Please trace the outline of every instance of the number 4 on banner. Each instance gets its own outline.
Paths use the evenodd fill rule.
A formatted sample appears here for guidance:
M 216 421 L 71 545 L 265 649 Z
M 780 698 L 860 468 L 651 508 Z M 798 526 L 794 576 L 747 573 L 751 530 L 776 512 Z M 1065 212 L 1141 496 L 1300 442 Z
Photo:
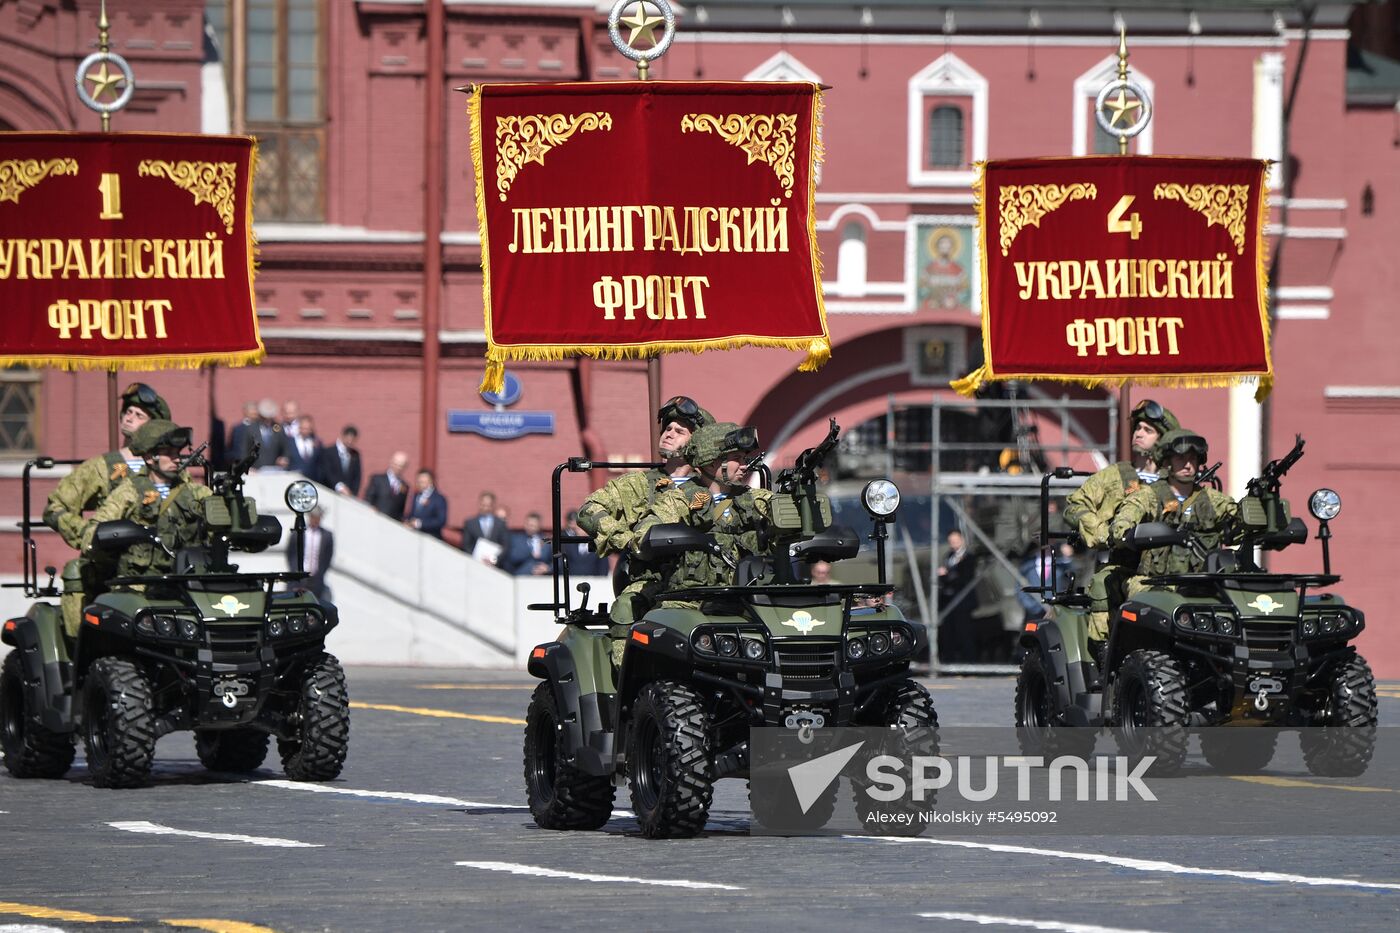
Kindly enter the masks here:
M 1107 232 L 1112 233 L 1129 233 L 1134 242 L 1139 239 L 1142 228 L 1139 214 L 1133 212 L 1126 221 L 1122 218 L 1136 197 L 1132 195 L 1123 195 L 1107 216 Z

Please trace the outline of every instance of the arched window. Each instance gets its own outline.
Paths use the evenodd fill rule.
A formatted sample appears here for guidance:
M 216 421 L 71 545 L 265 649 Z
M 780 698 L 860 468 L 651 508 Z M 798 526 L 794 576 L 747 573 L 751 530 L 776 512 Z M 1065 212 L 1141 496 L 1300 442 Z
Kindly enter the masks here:
M 952 105 L 939 105 L 933 109 L 929 122 L 929 168 L 960 168 L 964 163 L 964 113 L 959 107 Z
M 862 223 L 852 220 L 842 225 L 837 267 L 837 286 L 841 294 L 859 294 L 863 293 L 867 277 L 867 254 L 866 229 Z

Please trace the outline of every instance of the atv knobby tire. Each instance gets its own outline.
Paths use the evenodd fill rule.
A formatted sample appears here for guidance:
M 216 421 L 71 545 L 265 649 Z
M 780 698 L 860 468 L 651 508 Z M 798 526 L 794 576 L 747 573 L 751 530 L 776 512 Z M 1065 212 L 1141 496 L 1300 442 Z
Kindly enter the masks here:
M 1016 682 L 1015 697 L 1015 720 L 1018 744 L 1022 755 L 1043 757 L 1047 765 L 1061 755 L 1087 759 L 1093 754 L 1097 730 L 1089 727 L 1076 727 L 1065 724 L 1055 709 L 1052 680 L 1055 676 L 1048 668 L 1038 646 L 1028 647 Z
M 289 778 L 299 781 L 330 781 L 340 774 L 347 754 L 349 734 L 349 700 L 344 673 L 338 660 L 332 655 L 323 653 L 305 672 L 300 687 L 296 738 L 279 740 L 278 747 L 284 770 Z
M 535 821 L 542 828 L 556 830 L 600 828 L 611 818 L 615 789 L 610 777 L 588 775 L 568 761 L 564 731 L 553 684 L 545 682 L 535 687 L 527 713 L 524 735 L 524 773 L 530 810 Z
M 7 654 L 0 669 L 0 749 L 6 769 L 16 778 L 60 778 L 69 770 L 75 756 L 74 734 L 53 732 L 38 723 L 27 707 L 23 672 L 18 649 Z
M 1271 727 L 1211 727 L 1201 732 L 1202 751 L 1208 763 L 1217 771 L 1228 774 L 1246 774 L 1258 772 L 1267 766 L 1272 759 L 1276 748 L 1279 729 Z
M 1357 654 L 1332 668 L 1328 684 L 1328 711 L 1320 727 L 1303 728 L 1300 733 L 1300 742 L 1306 765 L 1313 775 L 1332 777 L 1352 777 L 1361 775 L 1367 770 L 1375 749 L 1378 708 L 1374 677 L 1368 663 Z
M 1118 747 L 1133 765 L 1148 757 L 1154 758 L 1146 773 L 1156 776 L 1169 776 L 1179 772 L 1187 755 L 1189 711 L 1185 674 L 1178 662 L 1163 652 L 1141 649 L 1127 654 L 1114 679 Z
M 88 769 L 95 786 L 107 788 L 127 788 L 143 786 L 148 781 L 157 737 L 152 709 L 153 703 L 151 685 L 133 661 L 125 658 L 103 657 L 94 662 L 88 671 L 82 694 L 83 730 Z
M 678 838 L 695 836 L 703 830 L 714 791 L 709 736 L 710 723 L 699 693 L 687 685 L 662 680 L 644 686 L 634 702 L 627 746 L 627 771 L 631 800 L 642 834 L 649 838 Z
M 237 772 L 249 772 L 257 770 L 263 764 L 268 752 L 270 736 L 266 733 L 255 729 L 243 728 L 219 730 L 196 730 L 195 743 L 198 759 L 210 771 Z
M 777 834 L 798 834 L 818 830 L 827 824 L 834 815 L 840 784 L 839 780 L 832 782 L 804 813 L 794 789 L 775 782 L 767 782 L 756 796 L 750 781 L 749 794 L 750 808 L 754 818 L 766 831 Z
M 916 756 L 935 757 L 939 754 L 938 718 L 932 697 L 924 686 L 912 680 L 905 680 L 889 689 L 879 722 L 891 731 L 878 753 L 892 755 L 901 760 L 908 760 Z M 857 772 L 851 781 L 855 812 L 868 833 L 882 835 L 919 835 L 931 825 L 929 816 L 936 806 L 936 791 L 925 792 L 923 801 L 912 799 L 912 786 L 907 790 L 911 797 L 876 803 L 867 792 L 871 782 Z M 892 814 L 899 816 L 897 820 L 879 819 Z M 862 758 L 868 758 L 863 749 Z

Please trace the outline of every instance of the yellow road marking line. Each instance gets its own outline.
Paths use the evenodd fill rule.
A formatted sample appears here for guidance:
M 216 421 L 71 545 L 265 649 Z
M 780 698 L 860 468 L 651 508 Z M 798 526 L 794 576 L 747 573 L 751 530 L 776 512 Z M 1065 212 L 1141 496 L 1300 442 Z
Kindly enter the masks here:
M 214 919 L 173 919 L 161 921 L 170 926 L 210 931 L 210 933 L 277 933 L 270 928 L 245 922 Z
M 432 690 L 507 690 L 530 689 L 536 686 L 537 682 L 531 683 L 496 684 L 486 685 L 453 684 L 447 683 L 418 685 L 417 689 Z
M 351 702 L 351 708 L 398 712 L 437 718 L 461 719 L 501 724 L 524 725 L 526 720 L 512 718 L 479 714 L 470 714 L 447 710 L 401 706 L 395 705 Z
M 136 922 L 133 918 L 118 916 L 105 916 L 76 911 L 12 902 L 0 901 L 0 914 L 15 914 L 40 919 L 51 919 L 82 923 L 123 923 Z
M 1241 776 L 1231 776 L 1234 780 L 1280 787 L 1314 788 L 1367 793 L 1396 793 L 1394 789 L 1377 787 L 1336 785 L 1290 778 L 1261 775 Z

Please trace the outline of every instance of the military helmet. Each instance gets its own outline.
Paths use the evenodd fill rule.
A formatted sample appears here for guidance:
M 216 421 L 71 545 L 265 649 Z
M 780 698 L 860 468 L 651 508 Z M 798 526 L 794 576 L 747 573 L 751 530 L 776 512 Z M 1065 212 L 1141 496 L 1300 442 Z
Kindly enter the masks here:
M 180 426 L 168 420 L 156 419 L 147 422 L 135 431 L 129 445 L 134 454 L 144 456 L 164 447 L 183 449 L 191 444 L 192 429 Z
M 1194 451 L 1202 464 L 1207 459 L 1209 450 L 1208 443 L 1204 437 L 1189 429 L 1177 428 L 1167 432 L 1159 439 L 1152 452 L 1153 459 L 1159 464 L 1165 464 L 1172 453 L 1183 454 L 1189 451 Z
M 164 420 L 168 421 L 172 416 L 167 402 L 149 385 L 140 382 L 130 384 L 121 395 L 117 413 L 119 417 L 128 407 L 136 407 L 141 409 L 152 419 Z
M 716 423 L 713 415 L 701 407 L 691 398 L 684 396 L 675 396 L 665 402 L 657 412 L 657 423 L 663 430 L 669 422 L 674 421 L 684 424 L 693 432 L 702 427 Z
M 720 460 L 725 453 L 757 454 L 760 450 L 756 428 L 743 427 L 731 422 L 721 422 L 705 426 L 694 432 L 684 451 L 689 463 L 696 468 Z
M 1146 399 L 1137 404 L 1132 411 L 1130 419 L 1130 424 L 1135 427 L 1139 422 L 1145 423 L 1156 429 L 1159 435 L 1164 436 L 1171 431 L 1177 430 L 1181 428 L 1180 422 L 1172 412 L 1154 400 Z

